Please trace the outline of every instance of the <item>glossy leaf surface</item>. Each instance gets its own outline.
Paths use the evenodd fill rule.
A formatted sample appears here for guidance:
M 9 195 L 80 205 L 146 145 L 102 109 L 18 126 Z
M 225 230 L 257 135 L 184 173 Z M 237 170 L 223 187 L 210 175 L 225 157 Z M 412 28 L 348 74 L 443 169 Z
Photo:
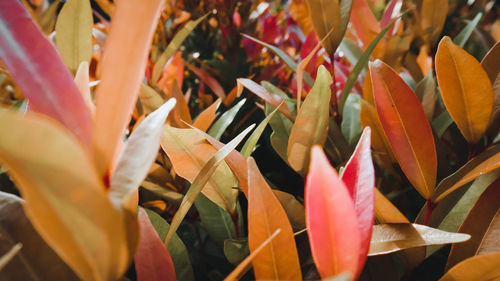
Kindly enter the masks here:
M 358 262 L 360 254 L 360 236 L 358 222 L 355 208 L 348 190 L 328 161 L 322 150 L 319 146 L 313 146 L 311 153 L 311 162 L 305 185 L 305 198 L 306 222 L 311 250 L 316 266 L 322 278 L 327 278 L 348 271 L 354 274 L 359 271 Z
M 293 169 L 298 172 L 304 174 L 309 164 L 310 150 L 313 145 L 318 144 L 323 144 L 326 139 L 326 135 L 328 127 L 329 110 L 329 106 L 331 94 L 330 85 L 332 81 L 330 73 L 323 66 L 319 66 L 317 78 L 313 87 L 307 96 L 302 105 L 292 128 L 288 142 L 287 152 L 288 162 Z
M 252 260 L 255 277 L 260 280 L 302 280 L 302 276 L 293 231 L 285 211 L 260 172 L 253 158 L 247 159 L 248 175 L 248 209 L 249 247 L 251 252 L 254 251 L 279 228 L 282 232 L 257 256 Z
M 480 197 L 469 213 L 467 217 L 460 227 L 459 232 L 469 233 L 473 238 L 464 243 L 452 246 L 446 268 L 450 268 L 469 257 L 486 254 L 500 250 L 500 242 L 498 238 L 500 231 L 500 207 L 498 203 L 498 198 L 500 198 L 500 179 L 495 180 Z
M 433 137 L 431 129 L 421 105 L 414 93 L 409 87 L 397 74 L 394 70 L 384 63 L 378 60 L 370 64 L 370 71 L 375 102 L 380 120 L 395 156 L 404 172 L 412 184 L 424 198 L 431 198 L 433 193 L 436 179 L 437 161 L 436 151 Z
M 459 47 L 454 44 L 449 37 L 444 37 L 439 44 L 435 62 L 437 78 L 444 103 L 449 113 L 468 142 L 475 145 L 483 135 L 489 123 L 493 108 L 494 99 L 493 90 L 490 82 L 486 73 L 476 59 Z
M 371 154 L 370 142 L 371 131 L 369 127 L 364 129 L 363 133 L 355 149 L 353 154 L 347 163 L 342 173 L 341 178 L 348 190 L 354 204 L 356 213 L 360 237 L 360 246 L 358 267 L 362 268 L 366 259 L 367 254 L 369 250 L 374 220 L 374 197 L 375 175 Z
M 381 224 L 373 226 L 373 231 L 369 254 L 370 256 L 377 255 L 386 254 L 406 249 L 423 246 L 456 243 L 467 241 L 471 236 L 467 234 L 446 232 L 441 230 L 417 224 L 401 223 Z

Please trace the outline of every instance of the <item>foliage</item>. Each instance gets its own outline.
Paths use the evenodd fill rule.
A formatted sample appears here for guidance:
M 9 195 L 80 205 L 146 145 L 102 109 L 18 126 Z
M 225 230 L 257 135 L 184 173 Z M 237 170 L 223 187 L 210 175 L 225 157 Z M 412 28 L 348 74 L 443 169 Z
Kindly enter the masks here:
M 491 280 L 500 277 L 498 229 L 500 175 L 500 22 L 494 1 L 356 0 L 225 1 L 101 0 L 0 0 L 0 165 L 0 274 L 8 280 L 67 280 L 104 281 L 127 280 L 443 280 Z

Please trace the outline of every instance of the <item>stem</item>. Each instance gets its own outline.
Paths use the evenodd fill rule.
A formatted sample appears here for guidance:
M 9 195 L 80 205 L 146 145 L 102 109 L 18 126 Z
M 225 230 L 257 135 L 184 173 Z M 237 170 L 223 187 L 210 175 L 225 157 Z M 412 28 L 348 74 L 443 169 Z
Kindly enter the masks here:
M 234 225 L 235 231 L 235 233 L 236 239 L 240 238 L 239 227 L 238 218 L 238 214 L 236 210 L 234 212 L 230 214 L 232 220 Z
M 430 220 L 432 213 L 436 207 L 438 205 L 431 200 L 433 199 L 428 199 L 427 201 L 427 205 L 424 222 L 423 224 L 427 226 L 429 225 Z
M 468 157 L 467 161 L 469 161 L 474 157 L 476 150 L 476 145 L 474 144 L 469 144 L 469 148 Z
M 332 102 L 334 109 L 334 120 L 339 124 L 340 124 L 340 120 L 338 120 L 338 119 L 340 115 L 338 112 L 337 90 L 336 84 L 335 71 L 335 60 L 334 53 L 330 55 L 331 67 L 331 71 L 333 87 L 332 98 Z

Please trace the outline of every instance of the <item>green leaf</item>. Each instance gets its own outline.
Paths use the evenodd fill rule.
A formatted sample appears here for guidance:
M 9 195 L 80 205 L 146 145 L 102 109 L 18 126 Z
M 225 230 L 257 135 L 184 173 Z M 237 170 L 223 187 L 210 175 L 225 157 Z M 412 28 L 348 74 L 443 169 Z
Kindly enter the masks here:
M 245 157 L 249 157 L 252 153 L 257 143 L 265 129 L 270 120 L 275 114 L 278 110 L 281 105 L 280 105 L 269 114 L 266 117 L 257 127 L 247 140 L 241 150 L 241 154 Z
M 366 68 L 371 54 L 377 45 L 379 41 L 383 38 L 385 34 L 391 27 L 394 24 L 395 20 L 394 20 L 384 28 L 375 38 L 366 49 L 360 57 L 353 69 L 349 75 L 345 83 L 344 89 L 342 91 L 339 106 L 339 112 L 343 114 L 343 108 L 347 99 L 347 97 L 350 93 L 356 82 L 362 70 Z
M 361 99 L 359 95 L 352 94 L 348 96 L 344 109 L 342 122 L 341 125 L 342 134 L 343 134 L 350 146 L 354 147 L 357 143 L 362 131 L 362 127 L 360 121 L 360 113 L 361 109 L 360 100 Z
M 56 46 L 66 66 L 74 73 L 75 73 L 82 61 L 90 62 L 92 54 L 92 31 L 93 19 L 91 7 L 89 0 L 67 0 L 59 13 L 55 28 L 56 32 Z
M 306 97 L 293 126 L 291 130 L 288 142 L 287 152 L 288 162 L 293 169 L 298 172 L 304 174 L 309 165 L 310 151 L 312 146 L 316 144 L 323 144 L 326 140 L 329 118 L 329 109 L 331 93 L 330 85 L 332 81 L 331 75 L 324 66 L 319 66 L 317 77 L 313 87 Z
M 245 259 L 250 253 L 248 243 L 248 239 L 246 238 L 242 238 L 238 239 L 228 239 L 224 241 L 224 254 L 227 260 L 234 265 L 237 265 Z
M 441 138 L 444 133 L 447 129 L 453 122 L 453 120 L 446 109 L 445 109 L 432 121 L 431 125 L 439 139 L 440 138 Z
M 202 20 L 208 16 L 208 14 L 206 14 L 194 21 L 190 21 L 186 23 L 182 29 L 176 33 L 176 34 L 165 50 L 160 56 L 157 60 L 153 68 L 152 79 L 152 83 L 156 83 L 160 77 L 164 67 L 168 61 L 173 55 L 187 37 Z
M 476 27 L 483 15 L 482 11 L 475 16 L 473 20 L 468 23 L 464 28 L 453 40 L 454 43 L 462 48 L 463 48 L 473 31 Z
M 222 248 L 226 239 L 231 239 L 239 237 L 243 232 L 243 219 L 241 209 L 237 203 L 234 213 L 238 216 L 237 226 L 233 221 L 230 213 L 216 205 L 201 193 L 196 199 L 194 204 L 199 213 L 202 225 L 210 237 L 218 246 Z
M 228 110 L 223 114 L 217 120 L 210 128 L 208 132 L 208 134 L 218 140 L 220 140 L 221 137 L 227 128 L 233 121 L 239 111 L 246 101 L 245 97 L 243 99 L 238 102 L 238 103 Z
M 177 280 L 195 281 L 195 279 L 193 270 L 189 256 L 189 253 L 183 241 L 179 238 L 177 234 L 174 234 L 172 241 L 168 246 L 168 250 L 173 261 L 175 269 Z M 148 215 L 151 222 L 159 236 L 163 240 L 167 233 L 170 226 L 162 217 L 153 211 L 145 208 L 144 209 Z

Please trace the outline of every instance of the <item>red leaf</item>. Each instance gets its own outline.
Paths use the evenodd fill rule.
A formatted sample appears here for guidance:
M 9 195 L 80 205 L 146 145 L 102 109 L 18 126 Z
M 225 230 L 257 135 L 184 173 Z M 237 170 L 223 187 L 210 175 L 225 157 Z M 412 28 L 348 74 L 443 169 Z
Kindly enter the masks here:
M 423 109 L 417 97 L 411 89 L 404 81 L 391 67 L 379 60 L 370 63 L 370 73 L 372 82 L 374 98 L 380 120 L 383 128 L 391 146 L 395 156 L 410 182 L 424 198 L 428 199 L 433 196 L 436 179 L 437 165 L 437 159 L 435 146 L 431 128 Z
M 173 263 L 168 251 L 151 223 L 146 211 L 140 208 L 138 214 L 138 218 L 140 226 L 140 239 L 134 261 L 135 261 L 135 267 L 138 281 L 166 281 L 170 280 L 175 281 L 176 279 L 175 271 Z
M 7 1 L 0 1 L 0 59 L 3 63 L 29 102 L 29 108 L 33 110 L 51 117 L 57 120 L 76 135 L 85 145 L 90 146 L 92 125 L 89 112 L 79 91 L 74 82 L 73 78 L 62 61 L 53 45 L 47 40 L 38 27 L 32 20 L 29 14 L 23 6 L 21 1 Z
M 307 225 L 311 251 L 318 270 L 323 279 L 348 271 L 354 274 L 358 271 L 358 263 L 360 248 L 360 237 L 354 204 L 344 183 L 340 180 L 336 171 L 332 168 L 320 146 L 313 146 L 311 153 L 311 159 L 309 173 L 306 180 L 305 193 L 306 225 Z
M 370 145 L 370 140 L 371 130 L 366 126 L 353 154 L 347 164 L 341 177 L 349 192 L 354 203 L 358 221 L 358 225 L 360 236 L 360 247 L 358 265 L 359 271 L 356 276 L 360 274 L 366 259 L 369 250 L 374 220 L 374 197 L 375 175 L 371 154 Z

